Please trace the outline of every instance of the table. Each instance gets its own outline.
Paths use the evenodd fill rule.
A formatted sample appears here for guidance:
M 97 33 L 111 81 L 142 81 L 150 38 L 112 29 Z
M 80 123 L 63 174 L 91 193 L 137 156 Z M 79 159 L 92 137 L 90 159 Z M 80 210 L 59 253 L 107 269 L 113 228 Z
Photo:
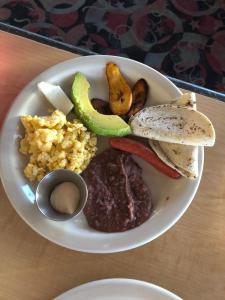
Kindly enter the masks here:
M 22 221 L 10 204 L 1 185 L 0 187 L 0 299 L 9 300 L 44 300 L 51 299 L 66 290 L 86 282 L 99 279 L 115 277 L 133 278 L 154 283 L 174 292 L 185 299 L 225 299 L 225 154 L 225 103 L 204 96 L 197 95 L 199 110 L 207 114 L 214 124 L 217 135 L 216 147 L 205 149 L 205 167 L 200 187 L 194 200 L 190 207 L 178 223 L 174 226 L 168 232 L 152 242 L 140 248 L 117 254 L 87 254 L 65 249 L 50 242 L 37 234 Z M 75 57 L 75 54 L 54 48 L 17 36 L 8 33 L 0 32 L 0 72 L 1 76 L 0 85 L 0 97 L 1 101 L 0 120 L 2 121 L 5 114 L 11 103 L 20 90 L 35 76 L 47 68 L 61 61 Z

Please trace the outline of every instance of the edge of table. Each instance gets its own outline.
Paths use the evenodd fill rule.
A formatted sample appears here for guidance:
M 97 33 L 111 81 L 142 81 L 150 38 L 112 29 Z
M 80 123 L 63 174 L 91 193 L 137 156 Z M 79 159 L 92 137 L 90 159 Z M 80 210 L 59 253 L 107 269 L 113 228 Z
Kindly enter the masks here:
M 72 45 L 44 36 L 31 32 L 25 30 L 8 24 L 6 23 L 0 22 L 0 30 L 4 31 L 21 36 L 53 47 L 74 53 L 82 55 L 91 55 L 100 54 L 95 52 L 87 49 Z M 174 84 L 180 88 L 192 91 L 209 97 L 216 98 L 221 101 L 225 102 L 225 94 L 191 83 L 169 76 L 166 75 L 167 78 L 171 80 Z

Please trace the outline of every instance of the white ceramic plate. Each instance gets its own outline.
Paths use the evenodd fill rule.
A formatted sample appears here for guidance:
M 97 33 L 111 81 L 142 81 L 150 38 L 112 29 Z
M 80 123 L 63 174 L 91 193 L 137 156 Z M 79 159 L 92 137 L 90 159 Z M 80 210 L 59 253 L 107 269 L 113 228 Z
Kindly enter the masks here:
M 23 132 L 19 119 L 20 115 L 29 114 L 47 115 L 50 105 L 37 89 L 37 83 L 41 81 L 47 81 L 54 84 L 59 84 L 69 95 L 74 74 L 79 71 L 86 75 L 91 84 L 90 97 L 108 98 L 108 87 L 105 75 L 105 64 L 110 61 L 117 63 L 128 80 L 132 85 L 138 78 L 145 78 L 150 86 L 151 93 L 150 100 L 147 104 L 170 102 L 171 99 L 180 95 L 180 91 L 165 77 L 158 72 L 145 65 L 126 58 L 96 55 L 69 60 L 59 64 L 45 71 L 28 84 L 17 97 L 8 114 L 2 130 L 0 149 L 0 168 L 2 181 L 8 197 L 19 215 L 37 232 L 51 241 L 68 248 L 86 252 L 109 253 L 127 250 L 140 246 L 158 237 L 172 226 L 182 215 L 190 204 L 197 190 L 200 180 L 203 167 L 203 148 L 199 148 L 199 179 L 192 181 L 184 178 L 177 180 L 171 179 L 155 170 L 141 159 L 135 158 L 143 169 L 143 177 L 152 190 L 155 211 L 151 218 L 142 225 L 134 229 L 121 233 L 101 233 L 89 228 L 83 214 L 75 220 L 64 222 L 56 222 L 44 218 L 37 209 L 34 203 L 35 186 L 27 181 L 23 174 L 26 158 L 18 152 L 18 144 Z M 99 151 L 107 146 L 107 138 L 99 138 Z
M 182 300 L 181 298 L 170 292 L 160 287 L 153 284 L 141 281 L 130 279 L 114 278 L 112 279 L 107 279 L 96 281 L 91 282 L 77 287 L 70 290 L 55 298 L 54 300 L 74 300 L 72 299 L 81 300 L 143 300 Z

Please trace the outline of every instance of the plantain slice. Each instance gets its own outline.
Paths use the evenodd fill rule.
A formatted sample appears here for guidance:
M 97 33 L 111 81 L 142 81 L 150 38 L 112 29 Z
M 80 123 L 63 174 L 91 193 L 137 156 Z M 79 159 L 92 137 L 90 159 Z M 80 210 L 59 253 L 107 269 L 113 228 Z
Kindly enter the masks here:
M 99 113 L 103 114 L 108 115 L 112 114 L 109 106 L 109 103 L 101 99 L 95 98 L 94 97 L 91 101 L 93 108 L 99 112 Z
M 109 88 L 109 102 L 111 111 L 115 114 L 120 115 L 124 115 L 130 110 L 132 102 L 132 93 L 131 89 L 122 75 L 118 66 L 111 62 L 106 64 L 106 74 L 108 82 Z
M 148 85 L 145 79 L 139 79 L 135 84 L 133 87 L 132 92 L 133 96 L 133 100 L 131 108 L 127 115 L 129 119 L 132 115 L 134 115 L 142 109 L 143 109 L 147 100 L 149 89 Z

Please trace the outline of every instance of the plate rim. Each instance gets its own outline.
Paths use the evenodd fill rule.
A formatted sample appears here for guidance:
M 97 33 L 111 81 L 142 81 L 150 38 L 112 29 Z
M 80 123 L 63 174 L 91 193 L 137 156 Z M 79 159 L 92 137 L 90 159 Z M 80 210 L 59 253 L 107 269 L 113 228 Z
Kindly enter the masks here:
M 112 249 L 107 249 L 89 250 L 91 249 L 86 250 L 82 248 L 66 245 L 62 242 L 54 240 L 54 238 L 50 237 L 46 234 L 38 230 L 32 223 L 28 221 L 16 207 L 10 197 L 10 188 L 8 188 L 6 180 L 3 179 L 3 174 L 2 159 L 0 159 L 0 176 L 3 187 L 8 199 L 13 207 L 17 213 L 27 225 L 31 227 L 35 232 L 48 240 L 60 246 L 73 250 L 88 253 L 116 253 L 134 249 L 142 246 L 148 243 L 162 235 L 167 231 L 173 227 L 176 222 L 181 218 L 192 202 L 195 196 L 199 186 L 201 180 L 204 164 L 204 147 L 199 147 L 199 152 L 202 159 L 202 163 L 201 168 L 199 174 L 199 179 L 195 187 L 192 191 L 188 201 L 173 221 L 163 227 L 158 233 L 153 235 L 152 237 L 143 239 L 141 242 L 135 242 L 131 245 L 123 246 L 116 246 Z M 111 55 L 89 55 L 87 56 L 76 57 L 68 60 L 65 60 L 50 67 L 46 69 L 42 72 L 36 75 L 32 80 L 28 82 L 18 94 L 15 98 L 6 115 L 4 119 L 0 134 L 0 154 L 2 148 L 3 140 L 9 117 L 14 110 L 19 105 L 24 101 L 21 95 L 32 87 L 37 82 L 37 78 L 42 76 L 47 72 L 51 72 L 58 68 L 66 63 L 70 63 L 84 60 L 87 58 L 93 57 L 97 58 L 118 59 L 134 63 L 149 69 L 155 73 L 163 80 L 166 80 L 169 85 L 173 87 L 180 94 L 182 94 L 179 88 L 164 75 L 158 71 L 151 67 L 145 64 L 129 58 Z
M 77 286 L 72 288 L 53 298 L 53 300 L 69 300 L 66 298 L 64 299 L 63 297 L 67 297 L 74 296 L 74 291 L 79 292 L 88 288 L 93 287 L 101 286 L 105 284 L 112 285 L 124 284 L 133 285 L 137 285 L 141 287 L 141 286 L 149 288 L 149 290 L 153 290 L 158 291 L 165 294 L 165 296 L 168 296 L 173 297 L 173 300 L 182 300 L 182 298 L 170 291 L 164 288 L 153 283 L 136 279 L 130 278 L 115 277 L 111 278 L 107 278 L 98 280 L 94 280 Z

